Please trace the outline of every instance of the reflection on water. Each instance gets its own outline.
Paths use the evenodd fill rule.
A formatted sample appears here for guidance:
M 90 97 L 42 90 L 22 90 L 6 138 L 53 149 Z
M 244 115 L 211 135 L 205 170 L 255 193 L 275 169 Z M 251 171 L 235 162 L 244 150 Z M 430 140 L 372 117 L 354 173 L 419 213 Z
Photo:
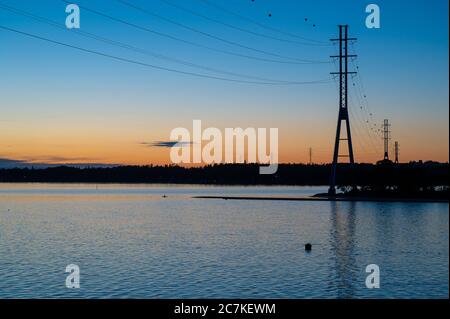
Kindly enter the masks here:
M 449 225 L 448 204 L 411 203 L 236 201 L 192 199 L 196 195 L 267 195 L 300 196 L 324 192 L 325 188 L 287 187 L 222 187 L 159 185 L 91 185 L 25 184 L 0 184 L 0 298 L 58 298 L 126 298 L 377 298 L 448 298 L 448 245 Z M 365 285 L 365 269 L 368 264 L 380 265 L 381 289 L 367 289 Z M 73 263 L 79 265 L 81 274 L 80 289 L 65 289 L 66 266 Z M 311 253 L 303 251 L 306 242 L 314 244 Z
M 335 263 L 332 265 L 334 269 L 330 269 L 330 274 L 334 270 L 336 273 L 336 280 L 330 279 L 330 284 L 337 287 L 337 294 L 339 298 L 350 298 L 355 296 L 354 287 L 356 280 L 356 262 L 354 256 L 355 234 L 355 202 L 344 203 L 349 207 L 342 207 L 342 203 L 330 202 L 331 213 L 330 242 L 334 255 Z

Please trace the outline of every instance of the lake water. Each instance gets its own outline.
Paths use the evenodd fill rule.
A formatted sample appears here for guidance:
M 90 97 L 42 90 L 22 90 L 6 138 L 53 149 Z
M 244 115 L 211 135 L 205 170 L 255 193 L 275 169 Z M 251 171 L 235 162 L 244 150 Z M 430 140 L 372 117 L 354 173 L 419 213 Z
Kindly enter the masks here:
M 449 280 L 449 208 L 447 203 L 306 202 L 208 200 L 191 198 L 196 195 L 262 195 L 303 196 L 325 191 L 326 187 L 227 187 L 162 185 L 0 184 L 0 298 L 207 298 L 448 298 Z M 66 276 L 65 269 L 69 263 L 80 266 L 80 289 L 68 289 L 65 285 Z M 366 289 L 366 267 L 376 263 L 380 269 L 380 289 Z M 313 243 L 312 252 L 304 252 L 304 243 Z

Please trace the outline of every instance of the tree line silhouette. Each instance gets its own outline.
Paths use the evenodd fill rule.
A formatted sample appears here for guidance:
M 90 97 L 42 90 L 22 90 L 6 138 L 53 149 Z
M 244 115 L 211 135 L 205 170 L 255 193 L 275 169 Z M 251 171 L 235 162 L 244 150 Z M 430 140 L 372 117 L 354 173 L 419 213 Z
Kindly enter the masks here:
M 216 164 L 202 167 L 183 167 L 174 165 L 156 166 L 151 165 L 143 166 L 90 167 L 84 168 L 65 166 L 42 168 L 20 168 L 0 169 L 0 182 L 38 182 L 61 183 L 158 183 L 236 185 L 328 185 L 331 168 L 331 164 L 280 164 L 276 173 L 272 175 L 259 175 L 259 164 Z M 407 194 L 430 193 L 448 193 L 449 167 L 448 163 L 424 162 L 412 162 L 403 164 L 356 164 L 352 167 L 348 164 L 338 164 L 337 184 L 343 192 L 350 192 L 353 186 L 357 186 L 359 191 L 365 193 L 386 193 Z

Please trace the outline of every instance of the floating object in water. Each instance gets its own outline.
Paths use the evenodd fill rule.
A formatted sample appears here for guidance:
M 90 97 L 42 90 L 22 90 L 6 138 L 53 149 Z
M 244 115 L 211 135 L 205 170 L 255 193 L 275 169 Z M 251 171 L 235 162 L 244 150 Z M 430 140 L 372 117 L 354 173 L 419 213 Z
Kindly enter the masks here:
M 306 243 L 308 244 L 305 244 L 305 251 L 311 251 L 312 249 L 312 245 L 310 243 Z
M 270 13 L 267 15 L 270 17 L 272 17 L 272 14 Z
M 167 196 L 165 194 L 161 197 L 166 198 L 167 198 Z

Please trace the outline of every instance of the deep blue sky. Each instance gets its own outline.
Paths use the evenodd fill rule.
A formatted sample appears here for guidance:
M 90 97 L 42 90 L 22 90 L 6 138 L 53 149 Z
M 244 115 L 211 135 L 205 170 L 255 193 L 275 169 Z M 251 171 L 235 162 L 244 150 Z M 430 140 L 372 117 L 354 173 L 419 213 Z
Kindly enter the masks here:
M 206 126 L 227 127 L 279 127 L 281 159 L 285 161 L 306 161 L 308 147 L 313 146 L 317 161 L 329 161 L 337 113 L 337 94 L 334 82 L 314 85 L 269 86 L 226 82 L 171 73 L 115 61 L 81 52 L 0 30 L 1 105 L 0 158 L 43 160 L 59 157 L 74 161 L 90 161 L 140 163 L 165 161 L 160 149 L 144 149 L 139 142 L 167 139 L 171 129 L 179 126 L 190 127 L 193 119 L 201 119 Z M 373 161 L 382 156 L 379 135 L 366 129 L 388 117 L 392 123 L 393 138 L 401 143 L 403 160 L 422 159 L 448 160 L 448 1 L 367 1 L 209 0 L 270 27 L 329 44 L 330 37 L 336 37 L 338 24 L 350 24 L 350 35 L 358 38 L 355 48 L 361 78 L 367 98 L 359 104 L 356 91 L 352 90 L 356 160 Z M 270 63 L 227 55 L 178 42 L 130 27 L 91 13 L 81 8 L 81 30 L 174 58 L 230 72 L 286 81 L 312 81 L 330 78 L 329 72 L 334 70 L 334 64 L 297 65 Z M 246 46 L 300 59 L 330 61 L 329 55 L 337 53 L 334 46 L 303 45 L 267 39 L 229 28 L 177 9 L 161 1 L 126 0 L 160 15 L 191 27 Z M 85 38 L 69 30 L 57 29 L 22 16 L 0 9 L 0 25 L 16 29 L 81 47 L 160 66 L 205 74 L 212 73 L 166 61 Z M 221 42 L 149 16 L 115 1 L 81 0 L 75 3 L 159 32 L 218 49 L 269 59 L 280 59 Z M 261 27 L 212 7 L 200 0 L 167 0 L 193 11 L 235 26 L 273 37 L 305 42 Z M 0 0 L 0 4 L 5 4 L 55 21 L 63 25 L 66 17 L 65 4 L 59 0 L 25 1 Z M 381 29 L 366 29 L 364 22 L 366 17 L 365 5 L 375 3 L 381 7 Z

